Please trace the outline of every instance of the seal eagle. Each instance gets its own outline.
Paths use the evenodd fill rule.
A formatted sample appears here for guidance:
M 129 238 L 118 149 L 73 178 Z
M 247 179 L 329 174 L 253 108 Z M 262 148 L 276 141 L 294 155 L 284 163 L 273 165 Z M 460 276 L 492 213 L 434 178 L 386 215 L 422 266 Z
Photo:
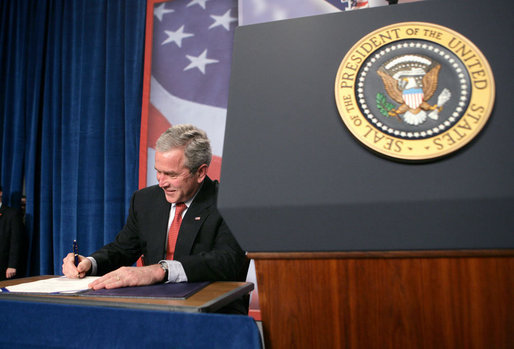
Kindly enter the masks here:
M 426 57 L 418 55 L 404 55 L 395 58 L 385 64 L 376 71 L 381 78 L 387 93 L 393 100 L 400 104 L 399 108 L 389 110 L 388 115 L 396 117 L 405 114 L 403 120 L 409 124 L 414 125 L 418 125 L 425 121 L 427 115 L 424 111 L 442 110 L 442 106 L 437 104 L 431 105 L 427 102 L 434 94 L 438 85 L 438 76 L 441 66 L 439 63 L 434 62 Z

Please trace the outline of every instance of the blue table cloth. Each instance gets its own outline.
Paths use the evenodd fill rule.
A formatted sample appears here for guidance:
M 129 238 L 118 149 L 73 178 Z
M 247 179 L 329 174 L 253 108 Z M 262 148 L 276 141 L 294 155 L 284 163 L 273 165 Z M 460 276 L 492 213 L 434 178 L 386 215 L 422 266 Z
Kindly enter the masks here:
M 160 348 L 262 348 L 261 339 L 257 325 L 251 317 L 238 315 L 172 312 L 167 311 L 59 304 L 0 299 L 0 348 Z

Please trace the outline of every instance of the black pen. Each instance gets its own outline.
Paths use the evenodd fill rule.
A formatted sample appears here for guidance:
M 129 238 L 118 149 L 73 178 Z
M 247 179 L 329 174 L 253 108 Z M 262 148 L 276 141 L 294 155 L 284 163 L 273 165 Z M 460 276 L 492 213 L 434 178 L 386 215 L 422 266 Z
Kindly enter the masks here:
M 73 241 L 73 246 L 74 260 L 75 266 L 78 266 L 79 262 L 78 245 L 76 240 Z

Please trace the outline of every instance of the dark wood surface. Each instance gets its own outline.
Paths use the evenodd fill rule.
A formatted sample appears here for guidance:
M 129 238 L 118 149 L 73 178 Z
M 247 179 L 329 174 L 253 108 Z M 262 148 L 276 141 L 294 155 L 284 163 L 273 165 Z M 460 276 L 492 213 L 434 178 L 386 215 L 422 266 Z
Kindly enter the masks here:
M 52 295 L 28 294 L 0 293 L 0 300 L 4 297 L 8 299 L 15 299 L 25 301 L 32 301 L 58 303 L 86 305 L 137 308 L 160 310 L 192 312 L 213 312 L 241 296 L 250 293 L 254 287 L 252 283 L 244 282 L 213 282 L 201 290 L 186 299 L 146 298 L 114 297 L 98 297 L 74 295 Z M 35 281 L 56 276 L 46 275 L 4 281 L 0 282 L 0 287 L 4 287 L 21 283 Z
M 248 257 L 252 259 L 337 259 L 360 258 L 404 258 L 457 257 L 484 257 L 486 256 L 495 257 L 514 256 L 514 250 L 510 249 L 496 250 L 473 250 L 435 250 L 411 251 L 360 251 L 338 252 L 258 252 L 248 253 Z
M 255 253 L 248 255 L 255 260 L 260 304 L 266 348 L 514 348 L 514 250 L 500 251 L 474 251 L 470 254 L 463 251 L 392 253 L 350 254 L 334 253 L 283 254 Z

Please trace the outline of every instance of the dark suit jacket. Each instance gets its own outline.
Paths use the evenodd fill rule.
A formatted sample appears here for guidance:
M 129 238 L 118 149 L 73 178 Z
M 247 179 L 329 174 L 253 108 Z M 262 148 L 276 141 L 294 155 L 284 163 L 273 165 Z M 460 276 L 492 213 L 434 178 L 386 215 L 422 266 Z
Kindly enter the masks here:
M 21 217 L 16 209 L 8 207 L 3 203 L 0 209 L 0 280 L 6 280 L 5 274 L 7 268 L 15 268 L 17 271 L 17 276 L 23 276 L 25 272 L 26 262 L 26 250 L 27 248 L 24 229 Z
M 182 221 L 176 245 L 174 259 L 181 262 L 189 282 L 204 281 L 245 281 L 248 268 L 248 260 L 216 208 L 217 188 L 217 183 L 206 177 L 199 192 L 188 209 Z M 166 257 L 166 240 L 168 220 L 171 204 L 166 201 L 163 190 L 156 185 L 136 191 L 132 198 L 127 222 L 114 241 L 91 255 L 98 263 L 98 274 L 102 275 L 123 266 L 133 265 L 141 255 L 144 255 L 144 265 L 155 264 Z

